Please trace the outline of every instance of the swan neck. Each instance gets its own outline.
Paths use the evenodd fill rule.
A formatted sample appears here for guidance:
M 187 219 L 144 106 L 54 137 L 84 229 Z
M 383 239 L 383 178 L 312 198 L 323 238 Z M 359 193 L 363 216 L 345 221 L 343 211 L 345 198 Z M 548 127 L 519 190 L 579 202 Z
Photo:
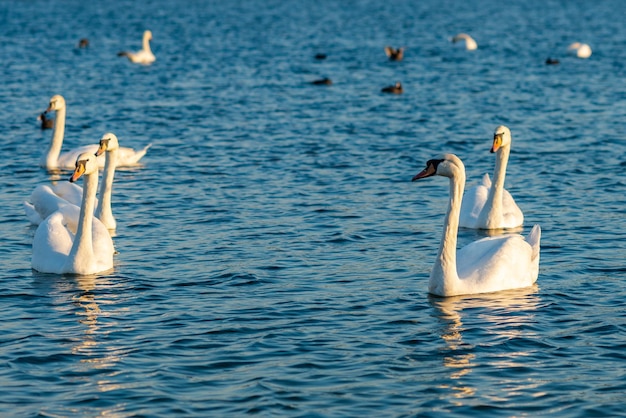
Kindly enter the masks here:
M 66 112 L 66 108 L 62 107 L 61 109 L 56 110 L 56 112 L 52 139 L 44 160 L 43 165 L 48 168 L 56 168 L 58 164 L 58 160 L 62 147 L 64 136 Z
M 446 295 L 453 294 L 459 280 L 457 271 L 456 256 L 457 238 L 458 232 L 460 211 L 465 184 L 465 174 L 463 170 L 458 170 L 450 179 L 450 198 L 444 222 L 443 233 L 436 261 L 431 274 L 429 287 L 432 294 Z
M 492 223 L 494 228 L 501 224 L 503 215 L 503 201 L 504 187 L 506 172 L 510 151 L 509 145 L 504 147 L 500 148 L 496 154 L 496 162 L 493 177 L 493 179 L 486 204 L 486 209 L 485 213 L 487 226 L 490 227 Z
M 143 50 L 147 52 L 151 52 L 150 44 L 149 39 L 148 37 L 144 37 L 143 40 Z
M 110 151 L 107 151 L 106 156 L 102 184 L 101 182 L 99 193 L 100 198 L 94 215 L 101 221 L 103 222 L 108 229 L 115 229 L 115 220 L 112 213 L 111 203 L 112 189 L 115 171 L 117 163 L 117 157 L 118 149 Z
M 95 201 L 98 179 L 98 173 L 96 172 L 84 176 L 83 193 L 76 235 L 70 253 L 68 261 L 73 264 L 81 260 L 89 259 L 93 259 L 94 255 L 93 248 L 93 237 L 92 230 Z

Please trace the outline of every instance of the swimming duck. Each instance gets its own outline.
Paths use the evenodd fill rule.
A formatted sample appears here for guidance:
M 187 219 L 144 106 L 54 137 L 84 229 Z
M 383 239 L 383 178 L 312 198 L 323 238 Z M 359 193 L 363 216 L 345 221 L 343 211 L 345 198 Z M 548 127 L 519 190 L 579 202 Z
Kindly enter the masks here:
M 395 49 L 390 46 L 385 46 L 385 52 L 389 59 L 393 61 L 400 61 L 403 59 L 404 47 L 399 47 L 401 48 Z
M 396 82 L 394 86 L 388 86 L 381 89 L 381 92 L 395 94 L 402 94 L 403 92 L 403 88 L 400 82 Z
M 42 112 L 37 118 L 38 121 L 41 121 L 41 129 L 43 130 L 48 129 L 52 129 L 54 125 L 54 119 L 48 119 L 46 116 L 46 112 Z
M 311 83 L 315 85 L 332 85 L 332 80 L 328 78 L 322 78 L 324 79 L 320 79 L 312 81 Z

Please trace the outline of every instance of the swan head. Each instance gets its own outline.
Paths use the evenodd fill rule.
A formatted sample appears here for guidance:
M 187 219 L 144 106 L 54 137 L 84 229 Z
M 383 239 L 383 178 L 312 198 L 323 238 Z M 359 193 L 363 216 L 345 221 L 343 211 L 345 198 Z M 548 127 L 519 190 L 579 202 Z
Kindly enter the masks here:
M 119 149 L 119 145 L 118 140 L 115 134 L 111 133 L 107 133 L 100 139 L 98 151 L 94 155 L 98 156 L 102 154 L 106 151 L 111 151 Z
M 502 125 L 498 126 L 494 132 L 493 144 L 490 152 L 493 153 L 497 152 L 500 149 L 507 146 L 510 146 L 511 142 L 511 133 L 508 127 Z
M 152 32 L 150 30 L 146 30 L 143 35 L 143 39 L 149 41 L 153 40 L 152 39 Z
M 98 169 L 98 163 L 95 155 L 91 153 L 81 153 L 77 158 L 75 165 L 75 169 L 72 175 L 69 180 L 70 182 L 74 182 L 78 180 L 81 176 L 90 174 L 97 173 Z
M 57 111 L 65 108 L 66 106 L 65 99 L 60 95 L 54 95 L 50 100 L 48 108 L 47 107 L 46 112 L 55 111 Z
M 437 159 L 428 160 L 426 164 L 426 168 L 412 178 L 412 181 L 414 181 L 436 175 L 452 178 L 460 171 L 464 172 L 465 170 L 464 165 L 460 158 L 453 154 L 445 154 Z

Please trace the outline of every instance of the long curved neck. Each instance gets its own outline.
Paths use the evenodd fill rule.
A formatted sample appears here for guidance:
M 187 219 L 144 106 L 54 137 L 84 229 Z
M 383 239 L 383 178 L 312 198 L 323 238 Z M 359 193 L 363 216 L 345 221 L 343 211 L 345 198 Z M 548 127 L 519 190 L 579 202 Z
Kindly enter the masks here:
M 92 227 L 96 193 L 98 180 L 98 174 L 96 172 L 84 176 L 83 194 L 77 230 L 72 247 L 69 255 L 68 262 L 75 266 L 82 260 L 92 260 L 94 257 Z M 73 268 L 72 271 L 78 271 L 78 268 Z
M 150 44 L 149 42 L 149 38 L 145 36 L 144 35 L 143 42 L 143 47 L 142 45 L 143 50 L 147 52 L 151 52 Z
M 112 188 L 116 165 L 118 149 L 106 152 L 104 172 L 103 176 L 103 180 L 100 186 L 98 206 L 94 215 L 103 222 L 108 229 L 116 229 L 116 222 L 113 216 L 111 206 L 111 202 Z
M 458 170 L 450 180 L 450 200 L 444 222 L 443 234 L 436 261 L 431 272 L 429 286 L 429 290 L 433 293 L 441 295 L 452 294 L 459 280 L 457 271 L 456 252 L 460 210 L 465 184 L 465 172 Z
M 62 107 L 61 109 L 56 110 L 56 114 L 52 139 L 47 152 L 44 156 L 42 163 L 42 166 L 49 168 L 56 168 L 58 164 L 58 158 L 60 154 L 64 137 L 66 112 L 66 108 Z
M 504 187 L 506 172 L 510 151 L 510 147 L 508 145 L 499 149 L 496 154 L 496 161 L 492 183 L 483 212 L 481 215 L 484 219 L 485 224 L 490 228 L 498 228 L 502 223 L 503 215 L 503 201 Z

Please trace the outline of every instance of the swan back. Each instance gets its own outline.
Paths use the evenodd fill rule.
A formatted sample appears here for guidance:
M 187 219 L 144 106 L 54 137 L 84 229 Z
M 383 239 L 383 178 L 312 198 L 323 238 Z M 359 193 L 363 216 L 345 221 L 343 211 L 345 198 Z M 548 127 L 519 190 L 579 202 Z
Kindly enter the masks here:
M 570 44 L 568 48 L 568 51 L 572 54 L 579 58 L 581 58 L 585 59 L 590 57 L 592 53 L 592 51 L 589 45 L 588 44 L 577 42 L 573 42 L 575 43 Z
M 476 50 L 477 48 L 477 44 L 475 40 L 469 35 L 465 33 L 459 33 L 452 38 L 452 42 L 455 43 L 460 41 L 464 41 L 465 42 L 465 46 L 467 50 Z

